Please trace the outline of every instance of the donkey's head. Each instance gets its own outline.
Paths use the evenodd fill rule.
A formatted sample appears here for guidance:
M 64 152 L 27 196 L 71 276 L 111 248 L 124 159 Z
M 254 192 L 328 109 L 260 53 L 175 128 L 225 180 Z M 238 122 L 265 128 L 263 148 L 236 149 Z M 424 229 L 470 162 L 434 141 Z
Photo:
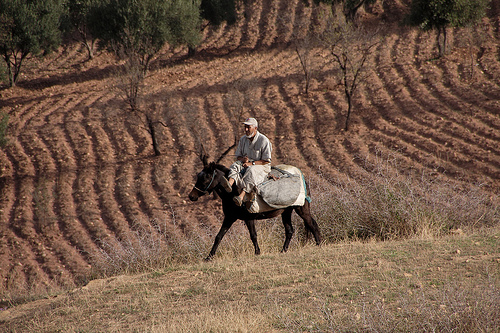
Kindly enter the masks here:
M 220 185 L 226 192 L 230 193 L 232 189 L 227 180 L 224 173 L 218 164 L 230 150 L 236 146 L 236 137 L 235 139 L 235 143 L 224 152 L 219 159 L 215 162 L 208 163 L 208 155 L 205 150 L 203 145 L 201 145 L 201 151 L 199 157 L 204 166 L 203 170 L 196 175 L 196 182 L 193 188 L 189 194 L 189 199 L 192 201 L 196 201 L 200 197 L 207 193 L 211 193 Z
M 221 171 L 217 169 L 214 162 L 206 165 L 202 171 L 196 175 L 196 182 L 193 188 L 189 194 L 190 201 L 196 201 L 200 197 L 208 193 L 212 193 L 217 186 L 222 182 L 224 175 Z
M 232 188 L 225 176 L 225 172 L 220 168 L 224 168 L 223 166 L 219 166 L 214 162 L 212 162 L 204 167 L 204 168 L 201 172 L 197 174 L 196 178 L 196 182 L 193 188 L 189 194 L 190 201 L 196 201 L 200 197 L 208 193 L 211 193 L 219 187 L 224 190 L 228 193 L 232 193 Z

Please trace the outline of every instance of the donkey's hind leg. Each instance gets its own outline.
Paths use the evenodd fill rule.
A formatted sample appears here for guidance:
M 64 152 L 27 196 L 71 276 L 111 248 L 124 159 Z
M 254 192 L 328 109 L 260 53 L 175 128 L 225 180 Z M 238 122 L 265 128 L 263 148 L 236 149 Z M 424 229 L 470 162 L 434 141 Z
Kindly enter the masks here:
M 293 211 L 292 207 L 288 207 L 282 214 L 282 220 L 285 230 L 285 239 L 284 244 L 282 250 L 282 252 L 286 252 L 288 250 L 290 242 L 294 233 L 294 229 L 292 225 L 291 215 Z
M 247 227 L 250 234 L 250 237 L 253 243 L 255 251 L 255 255 L 260 255 L 260 249 L 258 244 L 256 228 L 255 227 L 255 220 L 245 220 L 245 223 Z
M 320 233 L 319 228 L 316 221 L 315 220 L 312 216 L 310 210 L 310 204 L 307 200 L 304 205 L 299 207 L 295 207 L 295 210 L 298 215 L 303 219 L 306 230 L 306 235 L 309 236 L 309 232 L 313 232 L 312 233 L 315 239 L 316 245 L 320 245 L 321 241 Z

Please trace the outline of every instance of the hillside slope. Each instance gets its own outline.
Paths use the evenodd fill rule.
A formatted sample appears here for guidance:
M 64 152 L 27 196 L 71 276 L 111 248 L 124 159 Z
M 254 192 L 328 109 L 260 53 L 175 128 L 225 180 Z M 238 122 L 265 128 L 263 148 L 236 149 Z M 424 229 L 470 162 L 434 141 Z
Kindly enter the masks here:
M 321 9 L 304 5 L 302 0 L 256 0 L 241 8 L 241 18 L 236 25 L 207 31 L 196 56 L 185 60 L 186 49 L 166 50 L 156 61 L 145 85 L 145 105 L 157 112 L 168 127 L 160 129 L 160 145 L 163 155 L 155 159 L 147 130 L 135 117 L 126 113 L 114 73 L 118 65 L 105 51 L 89 62 L 84 62 L 85 54 L 77 45 L 70 45 L 51 57 L 29 62 L 18 88 L 1 90 L 0 108 L 10 116 L 9 145 L 0 151 L 0 289 L 14 293 L 54 285 L 71 286 L 86 280 L 91 270 L 89 254 L 98 251 L 103 243 L 114 244 L 127 237 L 139 226 L 161 228 L 174 239 L 188 239 L 193 236 L 211 238 L 221 222 L 220 204 L 207 198 L 196 203 L 186 202 L 195 174 L 202 168 L 198 156 L 201 141 L 214 160 L 243 133 L 235 118 L 241 106 L 244 116 L 255 116 L 260 121 L 260 130 L 274 142 L 274 164 L 286 163 L 298 166 L 307 175 L 320 174 L 327 179 L 362 179 L 372 172 L 369 161 L 394 158 L 403 171 L 447 178 L 459 187 L 472 183 L 482 185 L 485 190 L 497 193 L 500 183 L 500 83 L 499 3 L 494 1 L 489 15 L 477 29 L 485 39 L 480 47 L 459 47 L 466 38 L 466 30 L 450 30 L 450 42 L 455 46 L 452 53 L 443 59 L 435 59 L 435 35 L 401 27 L 386 20 L 402 10 L 402 2 L 394 0 L 363 14 L 365 19 L 385 27 L 385 38 L 369 59 L 372 68 L 357 97 L 350 132 L 342 132 L 346 103 L 328 55 L 321 50 L 314 53 L 314 75 L 309 95 L 304 94 L 304 77 L 293 44 L 296 36 L 305 36 L 322 17 Z M 233 157 L 227 156 L 222 163 L 230 164 Z

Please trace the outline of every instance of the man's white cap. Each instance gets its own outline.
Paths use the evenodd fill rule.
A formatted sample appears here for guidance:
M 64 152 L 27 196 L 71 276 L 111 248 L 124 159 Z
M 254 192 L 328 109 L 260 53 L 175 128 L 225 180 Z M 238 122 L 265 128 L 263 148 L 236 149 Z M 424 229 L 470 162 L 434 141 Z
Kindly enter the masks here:
M 256 119 L 254 118 L 247 118 L 243 123 L 243 124 L 258 127 L 258 123 Z

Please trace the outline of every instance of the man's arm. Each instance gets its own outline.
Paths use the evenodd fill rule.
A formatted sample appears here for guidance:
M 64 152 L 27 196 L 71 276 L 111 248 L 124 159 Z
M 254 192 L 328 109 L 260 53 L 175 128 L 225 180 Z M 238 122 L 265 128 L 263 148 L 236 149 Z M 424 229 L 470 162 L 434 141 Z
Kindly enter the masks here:
M 252 161 L 248 160 L 248 157 L 246 162 L 244 162 L 242 161 L 244 167 L 248 167 L 254 165 L 265 165 L 270 163 L 270 162 L 266 160 L 262 160 Z

